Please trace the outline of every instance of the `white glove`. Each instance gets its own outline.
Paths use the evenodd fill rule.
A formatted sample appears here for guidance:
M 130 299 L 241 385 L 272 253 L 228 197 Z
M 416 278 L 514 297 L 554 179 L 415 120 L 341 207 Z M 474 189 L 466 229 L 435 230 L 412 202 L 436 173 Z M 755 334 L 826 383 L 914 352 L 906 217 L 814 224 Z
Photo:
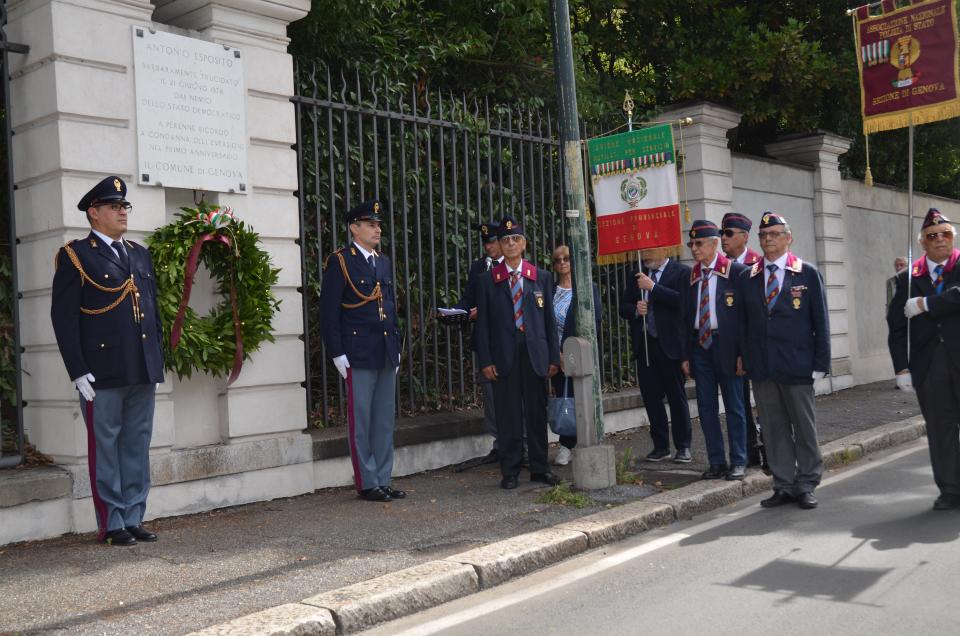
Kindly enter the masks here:
M 912 374 L 908 372 L 895 375 L 897 387 L 899 390 L 907 392 L 913 392 L 914 388 L 912 384 Z
M 397 375 L 398 374 L 401 362 L 401 357 L 399 353 L 398 355 L 398 360 L 397 364 L 395 368 L 395 375 Z
M 904 314 L 908 319 L 918 315 L 926 311 L 926 302 L 923 302 L 923 307 L 921 307 L 921 301 L 925 301 L 923 297 L 915 297 L 907 300 L 904 309 Z
M 345 379 L 347 378 L 347 370 L 350 366 L 346 354 L 335 357 L 333 361 L 337 369 L 341 376 Z
M 826 373 L 822 371 L 816 371 L 816 370 L 812 372 L 812 377 L 814 381 L 820 380 L 821 379 L 825 377 Z
M 87 401 L 93 401 L 96 394 L 91 384 L 91 383 L 96 381 L 94 376 L 90 372 L 72 381 L 75 383 L 77 389 L 83 398 Z

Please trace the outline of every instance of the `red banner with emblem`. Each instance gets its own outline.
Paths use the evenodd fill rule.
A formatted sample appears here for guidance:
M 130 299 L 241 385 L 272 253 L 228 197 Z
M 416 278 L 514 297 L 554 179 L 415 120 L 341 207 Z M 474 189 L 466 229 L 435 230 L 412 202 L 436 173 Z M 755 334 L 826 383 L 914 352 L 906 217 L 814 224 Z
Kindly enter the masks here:
M 897 8 L 893 0 L 884 0 L 880 3 L 881 15 L 870 15 L 870 5 L 859 7 L 854 14 L 864 134 L 871 133 L 947 119 L 960 115 L 960 66 L 957 47 L 958 38 L 955 0 L 926 0 Z

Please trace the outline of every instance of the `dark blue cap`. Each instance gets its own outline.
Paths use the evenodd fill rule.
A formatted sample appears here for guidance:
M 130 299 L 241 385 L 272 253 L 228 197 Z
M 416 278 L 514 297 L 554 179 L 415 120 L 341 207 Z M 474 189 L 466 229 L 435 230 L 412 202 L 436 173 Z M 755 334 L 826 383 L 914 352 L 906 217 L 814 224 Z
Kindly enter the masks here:
M 689 232 L 689 237 L 693 239 L 713 237 L 719 237 L 720 234 L 719 229 L 715 223 L 708 220 L 703 219 L 694 221 Z
M 498 239 L 499 224 L 489 222 L 479 223 L 477 228 L 480 233 L 482 242 L 487 243 Z
M 759 227 L 759 229 L 763 229 L 777 225 L 788 225 L 787 221 L 782 215 L 769 211 L 763 213 Z
M 126 202 L 127 187 L 124 181 L 120 178 L 116 176 L 110 176 L 101 181 L 82 197 L 77 206 L 79 210 L 85 211 L 94 206 L 105 203 L 120 202 Z
M 517 235 L 524 236 L 522 225 L 513 218 L 509 216 L 504 216 L 499 225 L 497 236 L 501 238 L 512 235 Z
M 945 217 L 937 208 L 930 208 L 924 219 L 922 226 L 922 229 L 935 225 L 952 223 L 947 217 Z
M 383 220 L 381 216 L 382 208 L 379 200 L 369 200 L 361 203 L 348 211 L 345 217 L 345 222 L 349 224 L 361 221 L 375 221 L 380 222 Z
M 721 222 L 721 227 L 724 229 L 740 229 L 747 232 L 751 231 L 752 225 L 751 220 L 742 214 L 732 212 L 724 215 Z

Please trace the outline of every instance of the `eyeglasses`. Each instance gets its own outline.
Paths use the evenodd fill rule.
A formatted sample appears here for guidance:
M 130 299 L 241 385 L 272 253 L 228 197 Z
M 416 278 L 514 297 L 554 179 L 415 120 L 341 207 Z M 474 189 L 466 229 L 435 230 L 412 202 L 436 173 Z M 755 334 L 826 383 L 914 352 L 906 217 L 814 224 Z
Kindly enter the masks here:
M 501 242 L 510 243 L 518 243 L 525 239 L 522 235 L 507 235 L 509 236 L 504 236 L 499 239 Z
M 569 263 L 570 261 L 570 257 L 568 256 L 560 256 L 553 259 L 553 263 L 556 264 Z
M 729 229 L 725 229 L 721 232 L 724 237 L 730 238 L 736 235 L 741 233 L 746 235 L 748 233 L 742 230 Z
M 929 232 L 925 234 L 925 239 L 928 241 L 934 241 L 940 238 L 948 239 L 952 239 L 954 235 L 951 230 L 945 230 L 941 231 Z
M 687 247 L 692 249 L 695 248 L 699 249 L 704 246 L 711 242 L 707 240 L 695 240 L 686 243 Z
M 784 231 L 767 231 L 765 232 L 759 232 L 758 235 L 759 240 L 774 240 L 788 233 Z
M 132 204 L 128 202 L 121 203 L 108 203 L 100 204 L 95 207 L 100 208 L 105 207 L 109 209 L 114 212 L 119 212 L 122 210 L 128 212 L 128 213 L 132 211 Z

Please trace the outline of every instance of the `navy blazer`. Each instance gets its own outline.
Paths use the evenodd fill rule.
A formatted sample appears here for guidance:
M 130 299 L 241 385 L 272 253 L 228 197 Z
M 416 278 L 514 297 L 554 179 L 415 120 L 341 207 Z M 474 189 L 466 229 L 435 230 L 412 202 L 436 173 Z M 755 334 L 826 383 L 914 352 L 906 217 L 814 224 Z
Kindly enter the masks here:
M 491 269 L 491 265 L 495 263 L 488 257 L 483 257 L 473 262 L 469 269 L 468 279 L 466 287 L 459 301 L 452 307 L 462 309 L 468 312 L 477 306 L 477 292 L 480 279 L 485 273 Z
M 813 384 L 813 371 L 829 372 L 830 366 L 830 339 L 828 310 L 823 282 L 820 274 L 815 267 L 788 252 L 783 283 L 771 309 L 765 305 L 765 291 L 768 275 L 766 258 L 755 264 L 738 278 L 740 335 L 744 366 L 750 379 L 762 381 L 768 380 L 782 384 Z
M 509 272 L 505 262 L 501 262 L 486 275 L 481 277 L 477 297 L 478 314 L 474 340 L 478 357 L 478 365 L 481 370 L 494 364 L 501 379 L 511 373 L 513 361 L 516 329 L 509 280 Z M 547 377 L 550 364 L 560 366 L 560 356 L 553 310 L 553 279 L 546 270 L 537 267 L 524 260 L 521 264 L 523 279 L 523 290 L 522 303 L 526 345 L 532 368 L 538 376 Z
M 88 277 L 103 287 L 114 288 L 121 286 L 132 275 L 139 294 L 140 320 L 135 320 L 133 298 L 129 295 L 116 307 L 101 314 L 90 315 L 80 309 L 99 310 L 115 302 L 121 293 L 100 291 L 88 281 L 82 281 L 80 273 L 69 257 L 65 246 L 58 251 L 52 289 L 51 317 L 57 342 L 70 379 L 76 379 L 91 372 L 96 379 L 93 385 L 95 390 L 141 384 L 163 382 L 163 366 L 162 330 L 156 298 L 157 292 L 155 272 L 149 252 L 145 247 L 131 241 L 124 241 L 130 269 L 124 267 L 112 248 L 92 232 L 86 238 L 68 243 Z
M 688 285 L 690 273 L 690 268 L 670 258 L 661 276 L 648 295 L 649 311 L 653 314 L 660 346 L 669 359 L 679 361 L 684 358 L 686 330 L 682 328 L 685 312 L 683 293 Z M 634 357 L 639 360 L 645 359 L 643 326 L 644 322 L 642 317 L 636 316 L 636 302 L 641 300 L 641 291 L 634 280 L 628 280 L 619 308 L 620 316 L 629 321 Z M 649 274 L 645 269 L 644 273 Z
M 910 370 L 914 386 L 921 386 L 925 378 L 938 342 L 944 343 L 949 357 L 955 360 L 960 358 L 960 265 L 960 250 L 955 248 L 943 271 L 944 291 L 938 296 L 928 271 L 925 254 L 915 261 L 909 271 L 900 272 L 896 277 L 896 290 L 887 314 L 887 321 L 889 328 L 888 344 L 895 371 Z M 927 311 L 910 319 L 910 358 L 907 357 L 907 321 L 903 310 L 907 299 L 907 275 L 912 276 L 910 287 L 910 297 L 924 296 Z
M 739 341 L 740 337 L 739 330 L 737 280 L 740 274 L 748 268 L 744 265 L 730 259 L 718 252 L 715 269 L 711 275 L 716 277 L 715 297 L 712 304 L 716 315 L 718 337 L 713 340 L 710 351 L 715 366 L 724 376 L 736 376 L 736 360 L 740 353 Z M 699 346 L 699 331 L 694 325 L 699 312 L 701 265 L 698 261 L 691 271 L 688 288 L 685 294 L 686 339 L 684 359 L 690 360 L 694 349 Z
M 382 254 L 375 254 L 375 271 L 369 264 L 355 245 L 351 244 L 328 256 L 323 275 L 319 301 L 321 330 L 327 353 L 332 359 L 345 354 L 351 367 L 373 369 L 399 365 L 400 345 L 392 267 L 388 257 Z M 381 286 L 382 314 L 377 300 L 365 301 L 360 295 L 371 297 L 377 284 Z M 343 306 L 364 303 L 352 308 Z M 339 256 L 343 258 L 344 273 Z

